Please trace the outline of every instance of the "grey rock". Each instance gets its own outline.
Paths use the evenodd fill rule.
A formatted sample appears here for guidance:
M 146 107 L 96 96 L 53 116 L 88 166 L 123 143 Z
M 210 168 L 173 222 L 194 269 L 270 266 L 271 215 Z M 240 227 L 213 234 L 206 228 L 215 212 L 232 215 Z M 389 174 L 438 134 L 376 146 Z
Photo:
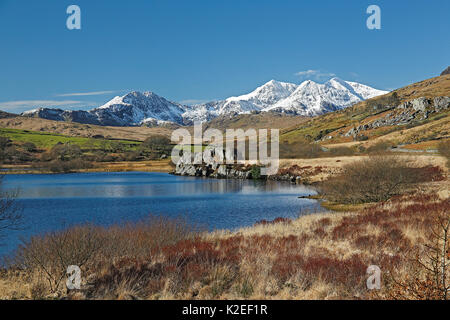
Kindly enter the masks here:
M 422 98 L 418 98 L 411 101 L 412 107 L 415 111 L 420 111 L 425 112 L 427 107 L 431 104 L 430 103 L 428 100 L 428 99 L 421 97 Z
M 445 75 L 450 74 L 450 66 L 448 67 L 440 74 L 441 76 Z
M 441 97 L 435 97 L 433 100 L 434 107 L 439 111 L 446 109 L 448 109 L 450 106 L 450 97 L 446 97 L 445 96 Z

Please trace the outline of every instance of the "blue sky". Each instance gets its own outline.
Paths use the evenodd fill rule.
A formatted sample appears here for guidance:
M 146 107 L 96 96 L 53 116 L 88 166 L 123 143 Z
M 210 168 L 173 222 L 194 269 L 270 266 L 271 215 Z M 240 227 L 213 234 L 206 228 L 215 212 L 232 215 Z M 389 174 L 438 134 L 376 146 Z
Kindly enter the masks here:
M 38 106 L 59 106 L 63 108 L 80 109 L 101 105 L 116 95 L 121 95 L 131 90 L 149 90 L 174 101 L 188 103 L 207 101 L 245 93 L 272 79 L 297 83 L 307 78 L 323 81 L 334 75 L 346 80 L 358 81 L 381 89 L 393 89 L 437 75 L 450 64 L 450 0 L 397 0 L 393 1 L 335 0 L 257 0 L 158 0 L 109 1 L 105 0 L 44 0 L 38 1 L 0 0 L 0 109 L 17 113 Z M 382 30 L 367 30 L 366 25 L 366 9 L 371 3 L 381 6 Z M 66 26 L 66 8 L 72 4 L 80 5 L 82 16 L 82 30 L 68 30 Z

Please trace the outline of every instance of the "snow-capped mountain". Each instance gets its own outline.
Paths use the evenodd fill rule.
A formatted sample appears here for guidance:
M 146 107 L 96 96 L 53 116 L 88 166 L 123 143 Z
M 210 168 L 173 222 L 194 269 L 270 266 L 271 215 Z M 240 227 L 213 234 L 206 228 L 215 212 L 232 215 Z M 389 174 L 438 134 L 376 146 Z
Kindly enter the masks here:
M 22 115 L 60 121 L 68 121 L 109 126 L 133 126 L 145 124 L 158 125 L 168 123 L 173 123 L 182 124 L 183 120 L 182 115 L 189 107 L 169 101 L 164 98 L 159 96 L 152 92 L 140 92 L 134 91 L 121 97 L 117 96 L 102 106 L 88 111 L 76 110 L 67 110 L 43 108 L 36 109 L 22 113 Z
M 41 108 L 25 112 L 21 115 L 61 121 L 69 121 L 92 124 L 116 126 L 157 125 L 168 123 L 173 123 L 181 125 L 190 125 L 197 121 L 204 122 L 219 116 L 247 113 L 254 111 L 284 113 L 307 116 L 313 116 L 344 108 L 366 99 L 387 93 L 359 83 L 334 78 L 322 84 L 309 80 L 304 82 L 299 85 L 272 80 L 257 88 L 250 93 L 217 101 L 192 106 L 188 106 L 169 101 L 151 92 L 140 93 L 135 91 L 121 97 L 116 97 L 102 106 L 88 111 L 70 111 L 58 109 Z
M 121 126 L 132 125 L 139 125 L 146 122 L 158 121 L 178 123 L 182 123 L 182 114 L 186 111 L 187 107 L 167 100 L 151 92 L 147 92 L 141 93 L 135 91 L 121 97 L 116 97 L 101 107 L 88 111 L 97 117 L 101 123 L 114 123 Z
M 261 111 L 268 111 L 297 114 L 297 115 L 312 116 L 318 115 L 347 107 L 364 100 L 387 93 L 388 92 L 375 89 L 358 83 L 345 81 L 337 78 L 333 78 L 322 85 L 310 80 L 306 81 L 299 85 L 295 91 L 288 97 L 278 102 L 271 106 L 265 108 Z
M 275 112 L 307 116 L 314 116 L 344 108 L 364 100 L 387 93 L 387 91 L 378 90 L 356 82 L 344 81 L 338 78 L 333 78 L 322 85 L 311 80 L 305 81 L 299 85 L 272 80 L 259 87 L 251 93 L 235 97 L 231 97 L 226 100 L 208 103 L 194 106 L 183 114 L 184 121 L 188 123 L 197 120 L 204 121 L 209 120 L 220 115 L 248 113 L 252 111 Z
M 235 114 L 248 113 L 254 111 L 260 111 L 267 107 L 272 105 L 285 98 L 289 97 L 294 92 L 298 85 L 294 84 L 271 80 L 250 93 L 239 96 L 227 98 L 226 100 L 210 102 L 205 104 L 196 105 L 186 111 L 183 115 L 184 122 L 189 123 L 196 121 L 207 121 L 218 116 L 226 114 Z

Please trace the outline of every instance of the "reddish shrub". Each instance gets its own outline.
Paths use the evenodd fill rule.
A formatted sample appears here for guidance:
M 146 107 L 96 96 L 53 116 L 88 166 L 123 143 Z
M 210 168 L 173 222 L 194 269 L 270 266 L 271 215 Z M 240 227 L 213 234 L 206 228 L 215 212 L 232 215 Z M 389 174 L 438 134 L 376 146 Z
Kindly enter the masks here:
M 336 285 L 341 285 L 353 289 L 361 284 L 365 278 L 367 266 L 367 264 L 363 262 L 359 255 L 353 255 L 350 259 L 341 260 L 334 258 L 319 256 L 308 257 L 302 266 L 303 272 L 315 279 L 320 278 L 329 283 Z
M 291 223 L 292 221 L 292 220 L 288 218 L 278 217 L 271 221 L 265 220 L 264 219 L 259 221 L 255 223 L 255 227 L 257 225 L 266 225 L 270 224 L 285 223 Z
M 323 228 L 321 227 L 317 228 L 314 231 L 315 236 L 320 237 L 318 238 L 322 238 L 326 236 L 327 234 Z
M 281 283 L 285 283 L 291 277 L 301 270 L 302 265 L 304 264 L 304 260 L 302 256 L 297 254 L 284 254 L 282 255 L 278 255 L 274 261 L 272 267 L 271 271 L 275 278 Z
M 323 218 L 318 221 L 319 226 L 323 227 L 327 226 L 331 224 L 331 219 L 329 218 Z
M 445 177 L 442 169 L 438 166 L 430 166 L 432 165 L 420 168 L 409 168 L 408 170 L 409 175 L 413 177 L 417 177 L 417 181 L 415 182 L 422 182 L 441 181 L 445 180 Z

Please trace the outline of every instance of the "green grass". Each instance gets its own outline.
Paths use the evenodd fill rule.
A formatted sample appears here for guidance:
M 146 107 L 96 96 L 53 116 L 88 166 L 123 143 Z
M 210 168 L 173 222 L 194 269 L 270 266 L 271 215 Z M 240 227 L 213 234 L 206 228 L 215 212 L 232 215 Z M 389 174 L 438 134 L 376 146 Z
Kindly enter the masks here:
M 97 139 L 81 137 L 71 137 L 57 134 L 16 129 L 0 128 L 0 136 L 6 137 L 15 142 L 23 143 L 28 142 L 35 144 L 38 148 L 45 149 L 49 149 L 59 143 L 69 143 L 78 145 L 81 149 L 88 150 L 99 149 L 103 150 L 111 148 L 114 146 L 120 145 L 125 151 L 131 151 L 136 149 L 141 144 L 140 142 L 125 140 L 117 140 Z
M 286 141 L 290 143 L 303 140 L 305 139 L 311 142 L 319 138 L 320 135 L 325 136 L 330 133 L 352 123 L 357 123 L 356 119 L 352 118 L 343 112 L 337 112 L 332 114 L 328 114 L 311 120 L 306 123 L 301 125 L 294 129 L 286 132 L 281 135 L 280 138 L 281 141 Z

